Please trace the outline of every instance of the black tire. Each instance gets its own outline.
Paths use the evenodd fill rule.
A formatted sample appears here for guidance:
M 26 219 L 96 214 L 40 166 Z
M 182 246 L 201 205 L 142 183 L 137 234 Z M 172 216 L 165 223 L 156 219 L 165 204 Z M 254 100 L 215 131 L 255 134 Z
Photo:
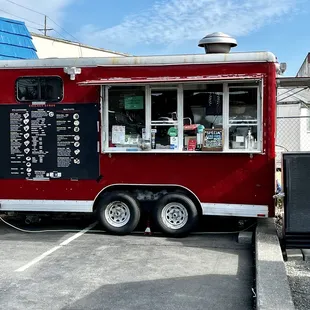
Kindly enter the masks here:
M 130 234 L 137 226 L 139 222 L 140 218 L 140 209 L 138 201 L 132 196 L 128 193 L 124 192 L 112 192 L 106 194 L 99 200 L 97 208 L 97 216 L 101 224 L 107 232 L 114 234 L 121 235 Z M 116 212 L 121 209 L 121 215 L 117 215 L 113 214 L 114 210 Z M 129 220 L 128 217 L 128 211 L 129 213 Z
M 159 199 L 155 207 L 154 212 L 154 220 L 159 229 L 166 235 L 173 237 L 185 237 L 196 227 L 198 223 L 199 215 L 196 207 L 194 203 L 190 198 L 185 195 L 181 193 L 169 193 Z M 176 219 L 171 218 L 166 211 L 170 209 L 174 209 L 181 216 Z M 187 221 L 186 219 L 186 215 L 184 211 L 184 207 L 187 212 Z M 180 218 L 180 223 L 178 223 L 178 218 Z M 175 203 L 175 206 L 174 206 L 170 203 Z M 178 229 L 178 224 L 180 227 Z

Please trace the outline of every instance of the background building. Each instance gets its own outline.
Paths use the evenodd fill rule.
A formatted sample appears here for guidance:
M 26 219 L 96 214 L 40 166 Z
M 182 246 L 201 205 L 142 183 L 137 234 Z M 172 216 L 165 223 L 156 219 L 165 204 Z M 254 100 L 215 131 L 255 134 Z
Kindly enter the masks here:
M 97 48 L 76 42 L 71 41 L 29 32 L 24 22 L 0 17 L 0 59 L 25 59 L 48 58 L 68 58 L 91 57 L 120 57 L 129 56 L 126 54 L 112 51 L 101 48 Z
M 297 77 L 309 77 L 310 75 L 310 66 L 309 68 L 310 60 L 310 53 L 308 53 L 305 59 L 298 72 L 297 73 Z
M 277 93 L 277 138 L 276 142 L 277 156 L 277 166 L 279 167 L 281 163 L 281 153 L 287 151 L 291 152 L 298 151 L 310 151 L 310 92 L 309 87 L 305 86 L 306 87 L 294 87 L 278 88 Z M 310 69 L 309 65 L 310 61 L 310 52 L 306 57 L 296 76 L 299 77 L 310 77 Z
M 121 57 L 128 56 L 127 54 L 111 51 L 102 48 L 98 48 L 90 46 L 76 42 L 71 41 L 43 35 L 35 33 L 31 33 L 34 45 L 35 45 L 37 52 L 39 58 L 62 58 L 85 57 Z
M 26 27 L 24 22 L 8 19 L 0 17 L 0 60 L 28 59 L 34 59 L 38 58 L 34 44 L 33 44 L 31 35 Z

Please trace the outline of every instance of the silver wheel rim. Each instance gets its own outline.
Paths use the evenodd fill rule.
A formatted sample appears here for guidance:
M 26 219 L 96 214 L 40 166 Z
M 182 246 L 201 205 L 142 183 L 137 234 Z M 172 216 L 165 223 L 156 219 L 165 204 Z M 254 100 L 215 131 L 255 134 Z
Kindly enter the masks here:
M 124 202 L 118 201 L 114 201 L 109 204 L 108 205 L 105 211 L 105 217 L 107 221 L 111 226 L 116 227 L 122 227 L 126 225 L 129 221 L 130 217 L 130 212 L 129 208 Z
M 161 213 L 161 217 L 164 224 L 169 228 L 175 230 L 179 229 L 185 226 L 188 221 L 188 213 L 186 208 L 180 203 L 176 202 L 172 202 L 172 203 L 167 204 L 163 209 Z

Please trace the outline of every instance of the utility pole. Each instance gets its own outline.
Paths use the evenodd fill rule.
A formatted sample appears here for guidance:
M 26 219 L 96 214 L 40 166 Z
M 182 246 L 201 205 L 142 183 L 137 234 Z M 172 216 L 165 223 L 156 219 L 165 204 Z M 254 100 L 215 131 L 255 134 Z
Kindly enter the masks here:
M 52 28 L 47 28 L 47 17 L 45 14 L 44 21 L 44 29 L 39 29 L 37 30 L 44 31 L 44 36 L 46 36 L 47 35 L 47 31 L 50 31 L 54 29 Z

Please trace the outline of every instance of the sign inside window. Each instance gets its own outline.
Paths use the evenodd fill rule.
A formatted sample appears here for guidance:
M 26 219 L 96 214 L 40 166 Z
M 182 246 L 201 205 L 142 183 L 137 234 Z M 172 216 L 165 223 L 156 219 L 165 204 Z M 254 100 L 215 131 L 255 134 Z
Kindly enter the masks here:
M 204 129 L 203 138 L 203 143 L 202 150 L 205 151 L 222 151 L 223 149 L 223 130 L 221 129 Z
M 188 142 L 188 146 L 187 150 L 190 151 L 194 151 L 196 150 L 197 142 L 196 138 L 190 138 Z
M 113 125 L 112 128 L 112 143 L 115 144 L 125 144 L 125 126 L 121 126 Z
M 142 110 L 144 106 L 144 100 L 143 96 L 131 96 L 125 95 L 124 99 L 125 105 L 125 110 Z

